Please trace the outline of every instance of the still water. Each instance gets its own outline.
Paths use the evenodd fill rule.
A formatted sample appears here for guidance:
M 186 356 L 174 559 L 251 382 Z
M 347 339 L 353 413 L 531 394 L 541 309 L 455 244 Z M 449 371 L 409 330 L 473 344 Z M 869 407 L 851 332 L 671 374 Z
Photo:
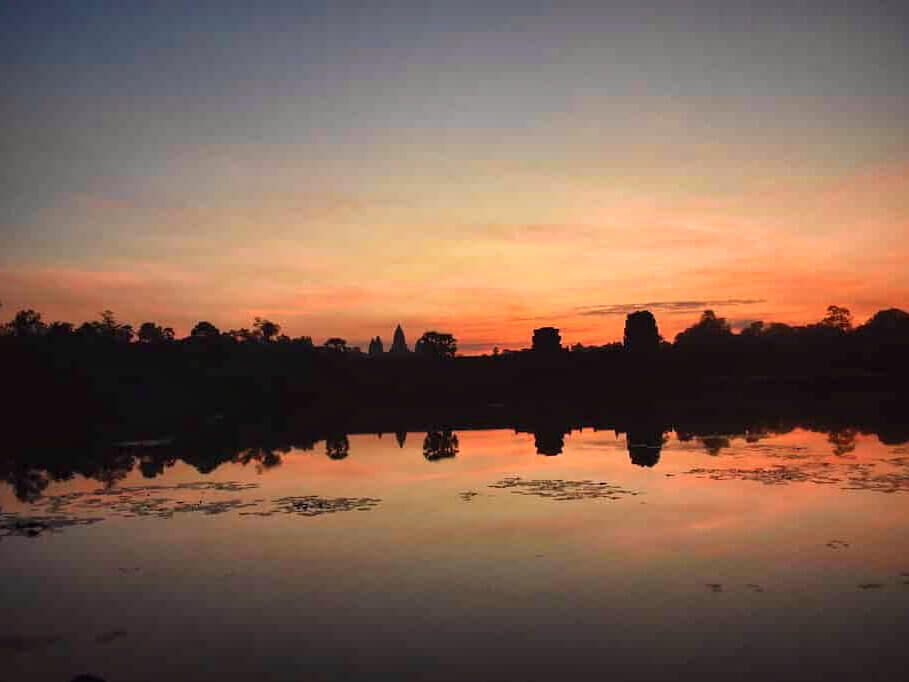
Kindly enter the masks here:
M 0 680 L 66 680 L 85 672 L 113 681 L 354 679 L 549 680 L 594 675 L 619 679 L 869 679 L 902 677 L 909 653 L 909 446 L 882 443 L 873 435 L 795 431 L 746 437 L 666 435 L 662 450 L 638 448 L 632 463 L 625 436 L 603 431 L 577 430 L 552 446 L 529 434 L 498 430 L 356 436 L 285 452 L 247 451 L 206 472 L 166 454 L 168 446 L 126 448 L 123 470 L 53 482 L 29 493 L 22 481 L 0 484 L 0 605 Z

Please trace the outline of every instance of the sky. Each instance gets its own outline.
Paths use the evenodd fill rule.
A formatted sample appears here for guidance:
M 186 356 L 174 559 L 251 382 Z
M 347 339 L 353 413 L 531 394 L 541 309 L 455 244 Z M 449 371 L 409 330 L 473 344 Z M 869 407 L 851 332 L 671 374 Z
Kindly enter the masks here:
M 647 305 L 669 340 L 708 307 L 740 326 L 752 320 L 804 323 L 819 320 L 830 303 L 850 307 L 859 323 L 881 307 L 909 307 L 909 9 L 904 2 L 574 2 L 342 2 L 59 2 L 0 5 L 0 121 L 0 318 L 28 306 L 53 319 L 81 322 L 108 308 L 133 325 L 152 319 L 184 333 L 203 318 L 225 329 L 249 326 L 256 315 L 275 320 L 290 336 L 343 337 L 355 345 L 379 334 L 387 344 L 398 322 L 412 340 L 428 329 L 452 332 L 465 352 L 527 347 L 534 326 L 558 325 L 566 343 L 600 344 L 620 339 L 626 312 Z

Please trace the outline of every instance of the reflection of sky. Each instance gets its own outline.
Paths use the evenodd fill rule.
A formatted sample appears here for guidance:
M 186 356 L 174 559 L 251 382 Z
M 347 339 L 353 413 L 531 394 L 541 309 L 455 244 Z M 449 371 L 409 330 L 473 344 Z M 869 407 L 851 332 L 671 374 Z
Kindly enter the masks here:
M 562 325 L 567 341 L 601 342 L 619 337 L 621 316 L 578 316 L 579 307 L 658 301 L 762 300 L 757 304 L 714 306 L 729 318 L 809 321 L 831 302 L 849 305 L 862 317 L 880 307 L 909 304 L 906 245 L 909 205 L 907 54 L 898 4 L 833 6 L 828 3 L 684 3 L 527 3 L 383 3 L 381 8 L 344 3 L 272 3 L 267 10 L 230 2 L 179 10 L 163 4 L 13 3 L 0 11 L 5 82 L 0 281 L 4 309 L 33 305 L 53 318 L 85 319 L 107 306 L 134 323 L 153 317 L 185 331 L 199 317 L 230 328 L 248 324 L 253 315 L 273 316 L 293 334 L 342 335 L 359 342 L 402 321 L 413 335 L 434 326 L 449 328 L 468 345 L 522 345 L 539 319 Z M 659 319 L 668 336 L 695 318 L 696 311 L 680 311 Z
M 731 660 L 716 650 L 735 651 L 735 665 L 750 671 L 765 665 L 811 665 L 817 672 L 849 665 L 879 666 L 901 652 L 908 592 L 898 574 L 904 570 L 906 497 L 806 483 L 772 486 L 746 481 L 711 481 L 682 474 L 693 467 L 752 468 L 780 463 L 779 455 L 794 453 L 833 464 L 876 463 L 900 453 L 869 436 L 859 436 L 850 459 L 833 458 L 826 435 L 797 431 L 760 440 L 760 449 L 737 438 L 717 457 L 671 438 L 654 469 L 631 466 L 624 441 L 610 432 L 585 431 L 567 436 L 563 456 L 536 456 L 531 433 L 460 431 L 458 457 L 429 463 L 422 456 L 423 434 L 411 433 L 401 450 L 392 436 L 351 436 L 348 459 L 329 461 L 320 442 L 314 450 L 289 452 L 279 467 L 259 474 L 254 467 L 225 463 L 206 478 L 180 462 L 152 481 L 132 474 L 122 485 L 165 485 L 202 480 L 255 482 L 261 486 L 245 492 L 205 493 L 205 498 L 271 499 L 286 495 L 369 496 L 383 499 L 372 512 L 345 512 L 316 517 L 178 514 L 172 519 L 120 518 L 35 539 L 7 538 L 0 578 L 17 582 L 3 603 L 8 632 L 53 633 L 63 641 L 10 659 L 33 679 L 66 679 L 73 664 L 125 680 L 140 656 L 144 672 L 159 678 L 179 678 L 178 668 L 203 655 L 213 674 L 237 680 L 257 669 L 351 660 L 375 672 L 405 657 L 413 666 L 508 666 L 523 679 L 549 678 L 554 665 L 632 667 L 644 676 L 684 656 L 692 668 L 728 672 Z M 553 501 L 488 486 L 511 474 L 527 479 L 602 480 L 642 493 L 614 500 Z M 90 637 L 114 630 L 127 631 L 122 642 L 98 647 Z M 78 480 L 51 485 L 50 494 L 95 487 Z M 19 508 L 2 487 L 0 501 L 7 512 Z M 880 590 L 860 590 L 859 583 L 881 582 Z M 825 545 L 834 538 L 851 544 L 836 550 Z M 469 490 L 481 493 L 466 503 L 457 494 Z M 722 584 L 722 594 L 714 594 L 706 584 Z M 429 662 L 415 651 L 433 651 Z

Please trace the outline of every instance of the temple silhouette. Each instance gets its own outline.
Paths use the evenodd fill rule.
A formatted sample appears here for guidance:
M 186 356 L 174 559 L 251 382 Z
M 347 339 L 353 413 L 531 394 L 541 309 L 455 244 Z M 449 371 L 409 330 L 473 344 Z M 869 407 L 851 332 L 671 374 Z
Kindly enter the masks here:
M 388 352 L 395 355 L 407 355 L 410 351 L 407 345 L 404 332 L 400 324 L 398 324 L 395 329 L 393 336 L 392 344 Z

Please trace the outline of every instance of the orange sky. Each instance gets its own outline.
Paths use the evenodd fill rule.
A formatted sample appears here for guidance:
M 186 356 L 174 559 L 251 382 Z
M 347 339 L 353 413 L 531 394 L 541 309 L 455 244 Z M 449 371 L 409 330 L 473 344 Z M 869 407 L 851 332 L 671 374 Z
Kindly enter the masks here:
M 800 323 L 819 319 L 828 303 L 848 305 L 860 321 L 882 307 L 909 305 L 909 166 L 895 165 L 781 187 L 769 180 L 734 194 L 673 197 L 629 192 L 620 195 L 609 184 L 567 188 L 534 198 L 536 213 L 553 221 L 434 225 L 422 205 L 378 201 L 314 208 L 289 196 L 256 196 L 225 200 L 225 205 L 144 210 L 125 199 L 67 195 L 46 210 L 47 221 L 82 226 L 129 223 L 135 235 L 127 253 L 114 239 L 103 263 L 9 267 L 0 274 L 0 289 L 7 312 L 30 305 L 50 319 L 91 320 L 100 309 L 111 308 L 125 321 L 159 320 L 184 333 L 200 318 L 224 327 L 248 326 L 255 315 L 275 319 L 290 335 L 346 336 L 356 343 L 377 333 L 385 338 L 400 320 L 412 339 L 429 327 L 452 331 L 468 349 L 526 346 L 533 326 L 560 325 L 566 342 L 601 343 L 620 338 L 626 304 L 687 302 L 677 306 L 652 306 L 664 336 L 671 337 L 694 320 L 705 306 L 733 320 L 761 319 Z M 500 204 L 501 216 L 526 213 L 519 197 L 500 196 L 493 186 L 482 189 L 488 201 Z M 319 235 L 303 235 L 310 219 L 323 226 Z M 224 236 L 193 236 L 201 228 Z
M 202 318 L 222 328 L 249 326 L 256 315 L 274 319 L 289 335 L 342 336 L 359 345 L 402 324 L 411 342 L 427 329 L 452 332 L 465 352 L 527 346 L 534 326 L 559 325 L 566 343 L 599 344 L 619 339 L 628 307 L 651 302 L 663 335 L 670 339 L 708 307 L 738 324 L 757 319 L 801 323 L 819 320 L 828 304 L 846 305 L 860 322 L 881 307 L 909 307 L 909 98 L 903 24 L 884 9 L 807 7 L 760 14 L 751 3 L 724 2 L 722 14 L 706 1 L 648 11 L 637 3 L 560 3 L 559 9 L 531 13 L 519 2 L 418 11 L 413 8 L 362 9 L 330 4 L 317 16 L 289 6 L 277 14 L 178 14 L 152 7 L 139 25 L 124 11 L 58 8 L 57 22 L 24 5 L 9 18 L 17 29 L 0 48 L 10 74 L 6 123 L 8 181 L 0 184 L 0 316 L 31 306 L 51 319 L 81 322 L 108 308 L 133 325 L 152 319 L 184 334 Z

